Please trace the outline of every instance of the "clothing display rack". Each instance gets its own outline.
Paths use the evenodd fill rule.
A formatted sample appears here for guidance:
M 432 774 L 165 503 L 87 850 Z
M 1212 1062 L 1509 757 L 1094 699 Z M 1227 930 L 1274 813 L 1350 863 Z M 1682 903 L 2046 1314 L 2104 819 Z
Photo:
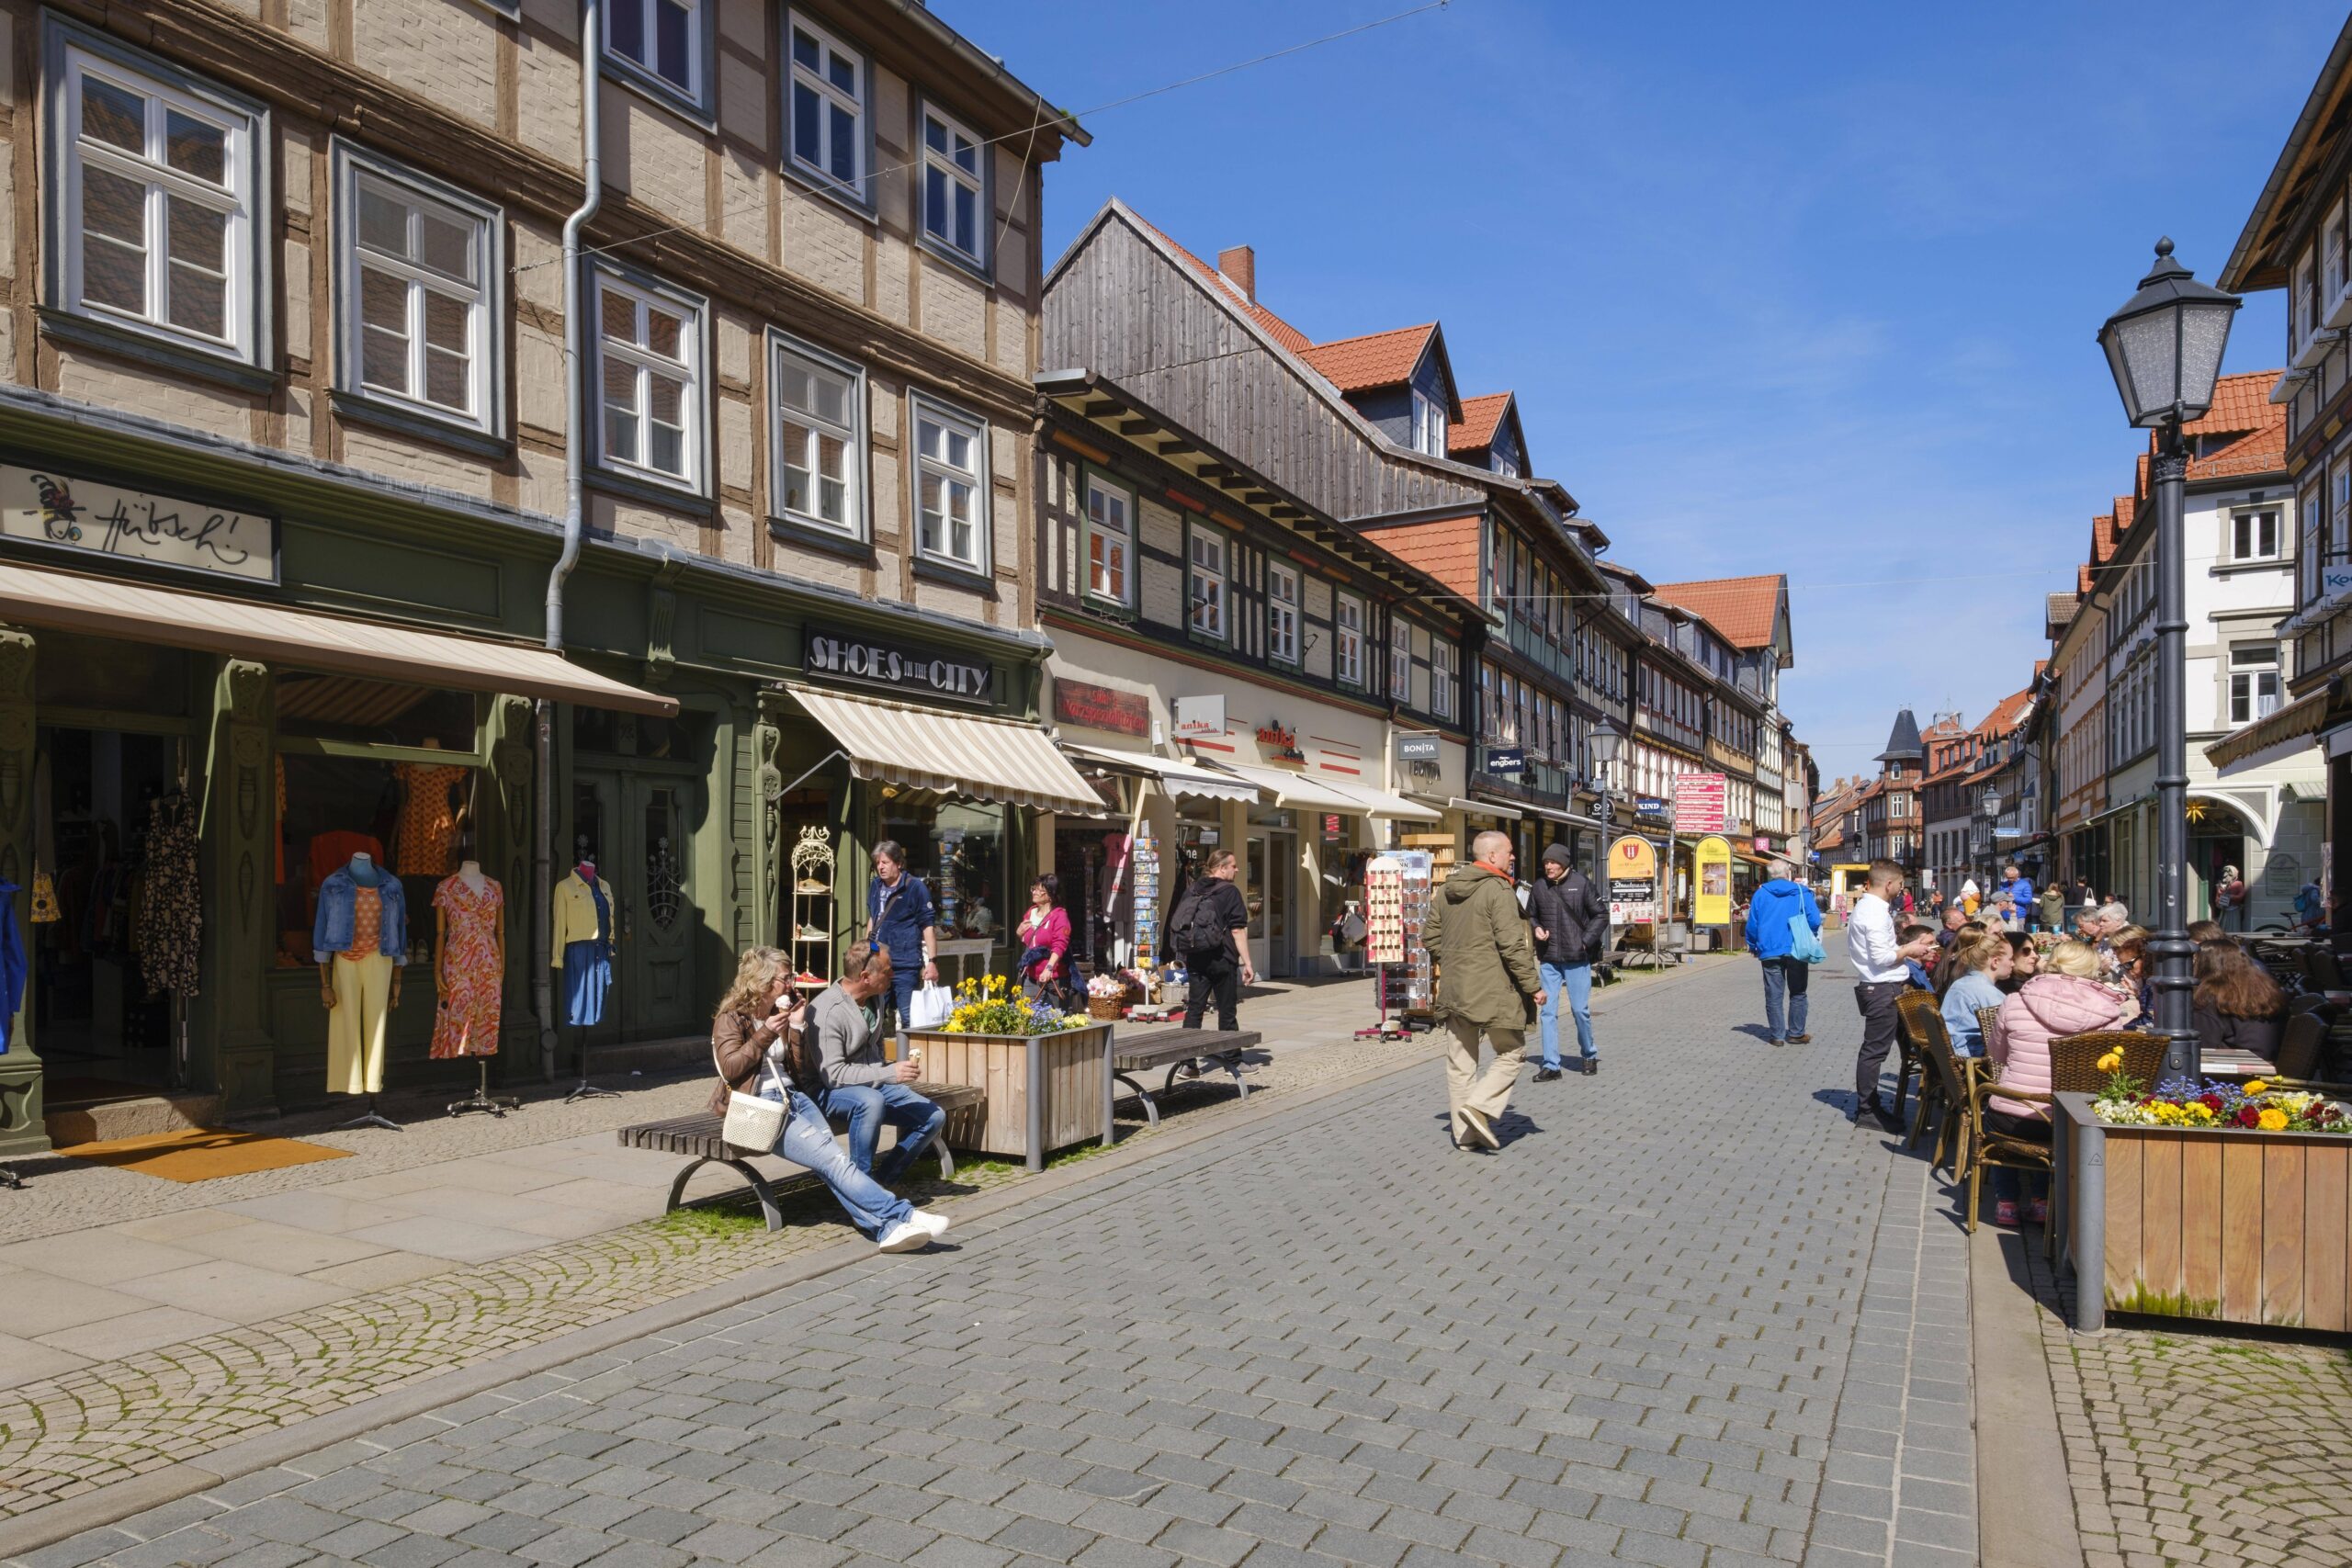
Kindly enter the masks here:
M 476 1090 L 465 1099 L 450 1102 L 447 1107 L 448 1115 L 453 1118 L 468 1112 L 486 1111 L 502 1120 L 507 1109 L 519 1110 L 522 1104 L 520 1097 L 500 1097 L 490 1094 L 487 1080 L 489 1057 L 479 1057 L 480 1079 Z

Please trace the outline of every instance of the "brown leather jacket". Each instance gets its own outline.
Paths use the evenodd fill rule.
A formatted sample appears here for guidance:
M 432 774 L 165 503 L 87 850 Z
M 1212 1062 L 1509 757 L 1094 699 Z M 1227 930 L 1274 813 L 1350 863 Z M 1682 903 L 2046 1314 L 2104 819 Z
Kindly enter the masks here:
M 759 1034 L 755 1019 L 749 1013 L 721 1013 L 714 1020 L 712 1033 L 714 1054 L 719 1079 L 712 1093 L 709 1108 L 712 1114 L 725 1116 L 729 1092 L 755 1093 L 769 1037 Z M 799 1041 L 796 1032 L 787 1061 L 797 1065 L 799 1055 Z M 798 1068 L 788 1065 L 786 1077 L 789 1085 Z

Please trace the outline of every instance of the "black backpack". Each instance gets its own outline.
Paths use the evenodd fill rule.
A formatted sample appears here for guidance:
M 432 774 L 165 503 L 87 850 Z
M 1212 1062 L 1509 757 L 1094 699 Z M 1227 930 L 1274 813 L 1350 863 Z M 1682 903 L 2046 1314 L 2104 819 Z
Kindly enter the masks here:
M 1203 877 L 1196 880 L 1182 896 L 1170 923 L 1170 944 L 1175 952 L 1186 954 L 1216 951 L 1227 944 L 1227 934 L 1215 911 L 1210 893 L 1216 879 Z

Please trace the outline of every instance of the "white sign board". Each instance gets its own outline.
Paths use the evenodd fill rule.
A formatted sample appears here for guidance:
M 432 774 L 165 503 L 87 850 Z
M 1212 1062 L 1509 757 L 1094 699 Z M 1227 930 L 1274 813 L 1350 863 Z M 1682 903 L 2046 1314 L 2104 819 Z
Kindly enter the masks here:
M 1218 694 L 1177 697 L 1175 704 L 1175 733 L 1178 739 L 1220 739 L 1227 732 L 1224 694 Z
M 32 469 L 0 464 L 0 535 L 73 551 L 121 558 L 251 581 L 276 582 L 277 569 L 274 520 L 189 501 L 118 488 L 51 469 Z

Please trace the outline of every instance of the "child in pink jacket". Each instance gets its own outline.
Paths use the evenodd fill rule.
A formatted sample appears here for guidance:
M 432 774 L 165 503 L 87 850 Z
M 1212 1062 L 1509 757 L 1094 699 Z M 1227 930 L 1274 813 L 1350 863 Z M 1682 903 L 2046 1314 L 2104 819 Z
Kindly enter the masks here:
M 2080 1032 L 2118 1028 L 2139 1012 L 2139 1000 L 2097 980 L 2098 953 L 2083 943 L 2064 941 L 2041 956 L 2040 971 L 2002 1005 L 1995 1035 L 1987 1041 L 1987 1055 L 1997 1066 L 1997 1086 L 2047 1095 L 2052 1087 L 2051 1041 Z M 2048 1106 L 1995 1094 L 1987 1102 L 1986 1125 L 2005 1135 L 2047 1143 L 2052 1138 Z M 2020 1172 L 1996 1166 L 1992 1171 L 1996 1224 L 2015 1225 L 2018 1216 Z M 2047 1177 L 2033 1173 L 2028 1217 L 2037 1223 L 2047 1223 Z

